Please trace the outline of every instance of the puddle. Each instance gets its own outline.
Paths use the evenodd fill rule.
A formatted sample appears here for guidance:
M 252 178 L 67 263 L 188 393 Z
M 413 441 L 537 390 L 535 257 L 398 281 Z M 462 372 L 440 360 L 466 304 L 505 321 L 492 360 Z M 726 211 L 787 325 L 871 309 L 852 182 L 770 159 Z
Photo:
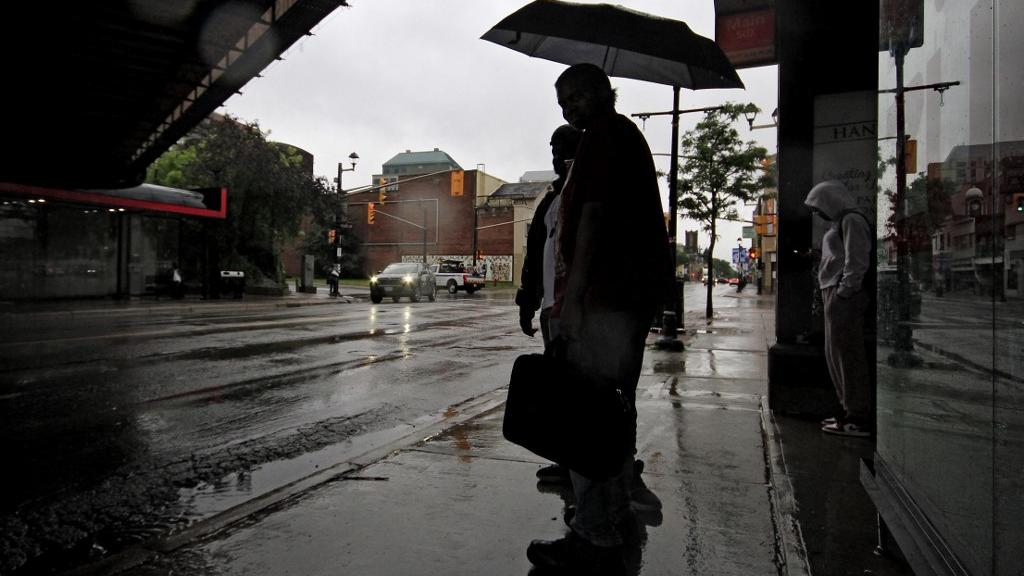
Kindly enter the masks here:
M 264 463 L 246 471 L 233 471 L 216 482 L 205 482 L 193 488 L 182 488 L 178 489 L 180 520 L 188 524 L 209 518 L 248 501 L 271 493 L 301 479 L 333 467 L 332 471 L 339 474 L 364 462 L 365 455 L 408 435 L 419 428 L 424 428 L 436 422 L 439 416 L 456 415 L 458 410 L 453 406 L 444 412 L 427 414 L 416 418 L 410 422 L 381 430 L 370 432 L 291 458 Z
M 651 368 L 654 373 L 671 374 L 684 373 L 686 370 L 686 361 L 678 358 L 677 360 L 657 361 L 652 363 Z
M 351 452 L 351 445 L 347 443 L 339 443 L 295 458 L 271 462 L 260 465 L 251 470 L 232 472 L 214 483 L 202 483 L 194 488 L 179 488 L 179 504 L 184 511 L 183 517 L 189 524 L 205 519 L 253 499 L 270 493 L 288 484 L 341 462 L 345 462 L 347 453 Z M 344 467 L 338 466 L 338 473 L 342 472 Z

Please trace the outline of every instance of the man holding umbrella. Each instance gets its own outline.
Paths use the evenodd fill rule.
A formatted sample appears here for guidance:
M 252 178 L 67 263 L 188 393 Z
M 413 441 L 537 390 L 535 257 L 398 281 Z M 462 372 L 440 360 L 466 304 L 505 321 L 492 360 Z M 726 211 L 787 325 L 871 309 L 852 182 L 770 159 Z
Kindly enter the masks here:
M 635 395 L 649 326 L 671 280 L 668 244 L 655 170 L 648 145 L 634 123 L 615 111 L 615 95 L 607 75 L 594 64 L 577 64 L 567 69 L 556 81 L 556 94 L 565 120 L 583 133 L 570 174 L 562 191 L 556 230 L 555 265 L 555 300 L 552 313 L 553 346 L 563 354 L 568 363 L 592 385 L 615 387 L 627 401 L 633 416 L 628 447 L 635 446 Z M 577 507 L 569 537 L 555 541 L 533 541 L 528 548 L 528 558 L 537 566 L 613 573 L 623 566 L 621 529 L 629 518 L 630 490 L 633 478 L 633 450 L 622 454 L 622 470 L 611 478 L 596 480 L 571 472 Z M 628 261 L 635 274 L 625 275 L 610 263 Z

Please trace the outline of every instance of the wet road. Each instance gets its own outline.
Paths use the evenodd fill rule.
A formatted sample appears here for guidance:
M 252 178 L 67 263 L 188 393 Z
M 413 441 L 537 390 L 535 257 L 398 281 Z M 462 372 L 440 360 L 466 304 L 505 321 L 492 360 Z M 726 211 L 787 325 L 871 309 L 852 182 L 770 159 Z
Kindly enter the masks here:
M 511 291 L 439 297 L 437 302 L 369 304 L 366 300 L 289 308 L 225 303 L 86 310 L 74 313 L 6 314 L 3 321 L 8 328 L 0 338 L 0 432 L 8 441 L 6 490 L 0 514 L 0 573 L 26 573 L 73 566 L 154 536 L 170 533 L 388 442 L 395 441 L 458 414 L 461 406 L 506 385 L 514 356 L 541 348 L 540 340 L 520 334 Z M 686 310 L 703 310 L 703 287 L 687 286 Z M 716 306 L 731 306 L 730 298 L 716 298 Z M 715 294 L 726 295 L 734 290 L 722 285 Z

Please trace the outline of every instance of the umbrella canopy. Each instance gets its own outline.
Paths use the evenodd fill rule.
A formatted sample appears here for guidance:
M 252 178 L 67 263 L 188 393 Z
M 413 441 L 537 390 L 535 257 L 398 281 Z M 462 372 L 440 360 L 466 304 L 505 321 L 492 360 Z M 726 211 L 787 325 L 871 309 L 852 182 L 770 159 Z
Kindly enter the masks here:
M 566 64 L 592 63 L 603 68 L 609 76 L 636 79 L 696 90 L 718 88 L 744 88 L 743 84 L 731 63 L 715 42 L 695 33 L 683 22 L 652 15 L 609 4 L 579 4 L 555 0 L 535 0 L 504 19 L 483 35 L 484 39 L 531 56 Z

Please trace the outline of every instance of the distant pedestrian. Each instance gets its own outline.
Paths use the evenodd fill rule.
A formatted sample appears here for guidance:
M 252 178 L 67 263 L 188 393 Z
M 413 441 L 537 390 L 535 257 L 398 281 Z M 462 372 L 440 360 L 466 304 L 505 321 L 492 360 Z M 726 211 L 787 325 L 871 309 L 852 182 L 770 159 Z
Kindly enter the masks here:
M 328 275 L 329 295 L 333 297 L 340 295 L 339 285 L 340 281 L 340 266 L 336 264 L 329 269 Z
M 486 260 L 483 264 L 484 268 L 484 272 L 485 282 L 494 282 L 494 285 L 496 285 L 495 275 L 493 269 L 493 264 L 489 264 Z
M 175 299 L 182 299 L 184 295 L 184 286 L 182 273 L 178 266 L 177 262 L 172 262 L 171 283 L 171 296 Z
M 870 415 L 872 391 L 864 334 L 867 315 L 874 312 L 870 307 L 872 295 L 864 289 L 872 260 L 874 231 L 868 216 L 855 208 L 856 204 L 845 186 L 840 181 L 828 180 L 813 187 L 804 202 L 812 212 L 831 224 L 822 239 L 821 258 L 818 275 L 824 306 L 826 362 L 844 413 L 822 421 L 822 431 L 832 434 L 857 437 L 871 437 L 871 419 Z

